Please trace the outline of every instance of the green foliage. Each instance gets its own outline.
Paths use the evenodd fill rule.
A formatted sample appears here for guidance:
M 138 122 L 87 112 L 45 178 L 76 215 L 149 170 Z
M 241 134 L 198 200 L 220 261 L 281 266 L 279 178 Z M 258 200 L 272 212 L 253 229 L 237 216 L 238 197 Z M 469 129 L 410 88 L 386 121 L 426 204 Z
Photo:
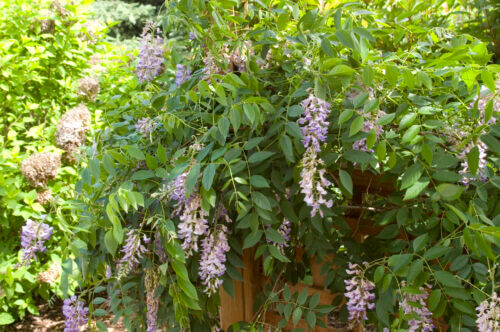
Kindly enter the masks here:
M 0 318 L 0 325 L 10 324 L 14 319 L 23 318 L 27 311 L 36 315 L 37 311 L 36 303 L 41 299 L 50 300 L 54 293 L 62 297 L 57 277 L 49 283 L 39 281 L 39 273 L 44 272 L 52 266 L 57 270 L 61 263 L 61 257 L 68 247 L 62 231 L 70 229 L 76 216 L 70 209 L 70 202 L 74 196 L 73 189 L 79 166 L 66 165 L 59 170 L 56 178 L 48 183 L 47 188 L 32 188 L 20 172 L 20 163 L 35 153 L 45 151 L 61 153 L 55 146 L 54 134 L 60 115 L 79 102 L 76 92 L 77 80 L 85 74 L 89 58 L 94 52 L 91 38 L 97 38 L 99 32 L 91 30 L 84 7 L 73 5 L 51 7 L 48 1 L 14 1 L 0 2 L 0 103 L 2 109 L 0 119 L 0 243 Z M 38 260 L 29 267 L 15 268 L 22 254 L 19 244 L 21 228 L 28 218 L 39 220 L 42 215 L 47 215 L 45 222 L 54 227 L 54 234 L 48 244 L 48 253 L 39 253 Z M 47 202 L 36 195 L 47 189 L 51 190 L 53 198 Z
M 80 283 L 89 286 L 84 295 L 107 291 L 111 299 L 111 312 L 123 316 L 127 329 L 137 331 L 145 328 L 147 305 L 143 271 L 153 269 L 161 275 L 154 293 L 159 302 L 158 326 L 205 331 L 215 324 L 219 295 L 207 296 L 199 272 L 201 261 L 198 251 L 192 257 L 183 252 L 178 204 L 170 198 L 175 180 L 183 173 L 187 196 L 199 194 L 212 232 L 226 224 L 229 244 L 223 288 L 234 294 L 232 280 L 241 280 L 242 249 L 253 247 L 269 281 L 261 295 L 262 310 L 276 306 L 284 318 L 280 325 L 304 319 L 311 328 L 333 307 L 317 307 L 317 299 L 303 292 L 291 294 L 289 284 L 310 283 L 312 259 L 334 258 L 322 264 L 326 287 L 335 293 L 345 293 L 346 264 L 367 262 L 362 273 L 376 284 L 376 307 L 368 313 L 368 322 L 394 331 L 407 330 L 409 317 L 403 315 L 398 301 L 402 293 L 415 294 L 421 286 L 432 285 L 427 304 L 435 319 L 443 319 L 453 330 L 474 330 L 475 308 L 497 290 L 500 225 L 498 179 L 500 126 L 496 125 L 499 65 L 492 64 L 486 41 L 453 28 L 461 21 L 441 8 L 444 1 L 377 2 L 373 4 L 332 2 L 210 1 L 170 1 L 160 22 L 164 31 L 194 32 L 198 38 L 189 41 L 188 35 L 168 40 L 164 72 L 151 82 L 140 85 L 130 68 L 116 66 L 103 77 L 109 87 L 102 95 L 103 122 L 108 124 L 97 133 L 96 150 L 77 186 L 83 214 L 72 238 L 84 247 L 73 261 L 81 273 Z M 299 119 L 304 111 L 300 104 L 310 93 L 330 103 L 328 134 L 318 156 L 324 161 L 325 175 L 330 181 L 326 196 L 335 203 L 312 217 L 300 186 L 305 149 Z M 395 188 L 390 196 L 356 192 L 354 173 L 383 175 Z M 120 273 L 125 245 L 135 231 L 148 238 L 138 267 L 125 275 Z M 343 219 L 354 208 L 363 212 L 359 218 L 373 222 L 381 231 L 355 242 L 354 232 Z M 180 63 L 192 70 L 192 77 L 178 87 L 174 82 L 176 65 Z M 157 124 L 153 132 L 143 136 L 136 127 L 137 121 L 146 116 Z M 255 321 L 237 325 L 243 331 L 265 330 L 259 314 Z M 290 242 L 279 231 L 285 219 L 291 222 Z M 221 204 L 226 208 L 233 223 L 218 222 Z M 296 262 L 297 247 L 305 250 L 300 261 Z M 109 266 L 113 272 L 111 278 L 104 273 Z M 344 305 L 340 317 L 348 316 Z M 458 8 L 465 9 L 457 2 L 449 1 Z

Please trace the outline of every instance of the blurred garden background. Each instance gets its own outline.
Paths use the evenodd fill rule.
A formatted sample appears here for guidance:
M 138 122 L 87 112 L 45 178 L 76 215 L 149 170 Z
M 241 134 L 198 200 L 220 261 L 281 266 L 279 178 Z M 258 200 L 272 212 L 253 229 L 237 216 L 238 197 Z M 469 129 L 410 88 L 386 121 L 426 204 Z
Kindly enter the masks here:
M 349 331 L 500 331 L 499 259 L 500 251 L 500 125 L 500 3 L 494 0 L 392 0 L 358 1 L 336 0 L 72 0 L 0 0 L 0 331 Z

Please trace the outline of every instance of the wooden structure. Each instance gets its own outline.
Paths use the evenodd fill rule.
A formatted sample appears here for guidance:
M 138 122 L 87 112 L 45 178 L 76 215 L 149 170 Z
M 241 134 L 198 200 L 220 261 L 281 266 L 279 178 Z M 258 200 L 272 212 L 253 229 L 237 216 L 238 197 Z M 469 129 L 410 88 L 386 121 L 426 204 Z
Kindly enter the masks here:
M 221 326 L 224 331 L 232 324 L 239 321 L 255 321 L 257 312 L 254 307 L 256 295 L 260 292 L 265 283 L 266 279 L 261 270 L 261 261 L 254 261 L 254 248 L 244 250 L 242 259 L 245 266 L 241 271 L 244 282 L 234 281 L 234 299 L 221 288 L 220 292 L 221 302 L 220 314 Z M 352 235 L 358 242 L 362 242 L 367 236 L 376 234 L 381 230 L 369 221 L 361 220 L 362 209 L 356 208 L 362 205 L 362 193 L 389 195 L 394 189 L 391 182 L 367 172 L 357 172 L 352 175 L 354 186 L 353 208 L 348 210 L 344 218 L 353 231 Z M 321 265 L 313 262 L 311 270 L 313 285 L 298 284 L 290 287 L 292 292 L 299 292 L 307 288 L 310 295 L 320 292 L 320 305 L 330 305 L 339 294 L 332 294 L 324 285 L 325 276 L 321 274 Z M 276 327 L 282 318 L 277 312 L 269 310 L 260 318 L 265 322 Z M 313 331 L 324 332 L 344 332 L 348 330 L 344 327 L 334 327 L 328 320 L 326 316 L 323 321 L 327 328 L 316 327 Z M 307 324 L 304 320 L 300 320 L 296 327 L 310 331 Z M 294 328 L 291 320 L 281 331 L 289 331 Z M 354 329 L 360 332 L 361 328 Z M 342 300 L 342 305 L 346 302 Z

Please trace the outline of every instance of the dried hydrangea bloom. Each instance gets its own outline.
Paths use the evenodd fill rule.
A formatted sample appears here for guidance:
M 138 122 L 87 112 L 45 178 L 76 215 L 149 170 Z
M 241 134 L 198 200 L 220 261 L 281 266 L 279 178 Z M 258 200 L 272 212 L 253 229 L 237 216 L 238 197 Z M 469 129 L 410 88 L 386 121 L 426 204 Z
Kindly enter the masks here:
M 38 282 L 50 284 L 57 282 L 60 276 L 61 272 L 61 268 L 60 264 L 56 262 L 52 262 L 50 266 L 46 271 L 38 273 L 37 278 Z
M 64 332 L 80 332 L 80 327 L 82 327 L 88 323 L 88 315 L 89 309 L 85 305 L 83 301 L 79 301 L 77 297 L 74 295 L 69 298 L 64 300 L 63 305 L 62 311 L 65 318 L 65 327 Z
M 45 187 L 49 181 L 55 178 L 61 165 L 61 159 L 59 154 L 55 153 L 43 152 L 45 153 L 37 153 L 28 158 L 24 160 L 21 164 L 20 170 L 23 175 L 28 181 L 32 187 Z
M 155 35 L 153 24 L 148 21 L 141 35 L 141 45 L 139 53 L 137 66 L 135 71 L 137 75 L 138 79 L 141 83 L 150 81 L 164 71 L 164 56 L 163 39 L 160 35 L 160 30 L 158 29 Z
M 144 136 L 148 136 L 152 133 L 156 126 L 155 122 L 151 119 L 149 117 L 145 117 L 140 119 L 139 119 L 135 125 L 136 130 Z
M 52 198 L 52 193 L 50 189 L 48 189 L 41 192 L 38 192 L 36 197 L 35 201 L 42 205 L 44 205 L 48 203 Z
M 63 18 L 64 18 L 68 17 L 71 13 L 70 11 L 65 8 L 64 7 L 59 1 L 56 0 L 52 2 L 50 6 L 50 9 L 55 11 L 57 13 Z
M 90 113 L 84 104 L 80 104 L 66 112 L 60 119 L 55 135 L 57 148 L 58 147 L 66 151 L 65 156 L 69 162 L 74 162 L 74 152 L 85 143 L 87 133 L 90 127 Z
M 241 72 L 246 72 L 246 63 L 249 55 L 254 55 L 254 51 L 251 47 L 252 45 L 250 41 L 245 41 L 241 47 L 235 49 L 230 53 L 229 58 L 229 59 L 233 66 L 233 69 L 236 69 Z
M 145 273 L 145 277 L 144 281 L 146 290 L 146 296 L 147 318 L 147 332 L 157 332 L 157 314 L 159 307 L 159 298 L 155 296 L 155 291 L 159 283 L 159 272 L 152 269 L 147 269 Z
M 492 297 L 483 301 L 476 309 L 477 313 L 477 318 L 476 322 L 478 330 L 481 332 L 491 332 L 500 331 L 500 299 L 495 292 Z
M 78 83 L 77 95 L 88 100 L 89 101 L 95 101 L 99 93 L 100 89 L 99 81 L 97 78 L 93 77 L 84 77 L 79 80 Z
M 86 30 L 86 32 L 81 35 L 82 40 L 89 42 L 91 44 L 95 44 L 98 38 L 97 36 L 99 32 L 103 30 L 104 26 L 103 23 L 98 20 L 89 20 L 83 25 Z

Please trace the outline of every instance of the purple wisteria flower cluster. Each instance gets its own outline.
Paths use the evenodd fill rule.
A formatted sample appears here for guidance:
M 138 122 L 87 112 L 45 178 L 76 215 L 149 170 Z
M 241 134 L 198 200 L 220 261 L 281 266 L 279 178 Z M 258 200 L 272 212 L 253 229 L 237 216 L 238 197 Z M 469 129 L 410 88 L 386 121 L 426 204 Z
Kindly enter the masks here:
M 226 254 L 230 249 L 227 239 L 227 235 L 228 231 L 226 226 L 219 224 L 201 241 L 202 251 L 200 260 L 199 275 L 202 282 L 205 287 L 204 292 L 210 296 L 216 293 L 222 284 L 222 280 L 221 278 L 224 274 L 226 270 L 225 261 L 226 263 Z
M 348 300 L 347 307 L 349 314 L 349 321 L 352 326 L 367 320 L 367 310 L 372 310 L 375 306 L 374 299 L 375 301 L 375 294 L 371 292 L 375 287 L 374 283 L 364 278 L 362 268 L 357 264 L 349 263 L 348 268 L 346 272 L 353 277 L 349 280 L 345 280 L 346 290 L 347 292 L 344 294 Z
M 421 293 L 417 294 L 402 293 L 401 298 L 399 304 L 403 311 L 405 315 L 411 315 L 412 317 L 408 322 L 409 328 L 409 332 L 414 332 L 418 331 L 425 332 L 431 332 L 435 327 L 432 320 L 432 314 L 428 308 L 427 309 L 426 301 L 429 295 L 429 290 L 421 286 L 419 289 Z M 405 283 L 402 283 L 403 288 L 404 287 Z
M 155 122 L 151 119 L 149 117 L 146 117 L 139 119 L 135 125 L 136 130 L 141 134 L 144 136 L 149 136 L 154 130 L 156 126 Z
M 64 300 L 63 305 L 62 311 L 65 318 L 65 327 L 64 332 L 79 332 L 81 327 L 87 324 L 88 320 L 87 316 L 89 311 L 88 307 L 85 307 L 84 301 L 79 301 L 74 294 L 73 296 L 69 298 Z
M 153 24 L 149 22 L 145 27 L 141 35 L 141 46 L 139 52 L 139 57 L 136 69 L 135 71 L 139 81 L 141 83 L 153 80 L 154 78 L 162 73 L 164 69 L 164 56 L 163 39 L 160 35 L 160 31 L 158 28 L 155 35 Z
M 17 265 L 17 267 L 24 266 L 29 266 L 32 260 L 36 260 L 36 252 L 45 252 L 46 250 L 44 243 L 46 240 L 50 239 L 53 229 L 52 227 L 42 222 L 37 222 L 27 218 L 26 223 L 22 228 L 21 233 L 21 245 L 24 250 L 23 257 L 21 263 Z
M 147 332 L 157 332 L 157 314 L 158 312 L 160 299 L 155 296 L 155 291 L 159 283 L 159 272 L 152 269 L 147 269 L 145 275 L 146 301 L 147 313 Z
M 330 112 L 330 104 L 325 101 L 310 94 L 308 98 L 302 101 L 301 105 L 304 110 L 302 117 L 297 121 L 302 128 L 303 139 L 302 143 L 306 150 L 301 163 L 302 168 L 300 185 L 301 191 L 305 196 L 304 202 L 312 208 L 311 213 L 311 217 L 315 216 L 318 211 L 322 217 L 321 205 L 328 207 L 333 206 L 333 201 L 324 198 L 327 193 L 326 188 L 332 184 L 325 176 L 325 169 L 320 168 L 324 163 L 318 155 L 321 150 L 321 145 L 326 139 L 328 132 L 328 123 L 327 118 Z
M 483 301 L 476 309 L 477 313 L 477 318 L 476 322 L 478 330 L 481 332 L 491 332 L 500 331 L 500 299 L 495 292 L 492 297 Z
M 147 251 L 147 250 L 141 241 L 140 235 L 137 231 L 132 229 L 126 235 L 125 245 L 122 247 L 121 252 L 125 255 L 119 261 L 119 267 L 118 272 L 119 276 L 123 276 L 128 274 L 139 264 L 139 260 Z M 149 242 L 149 239 L 144 236 L 143 239 L 145 243 Z
M 179 238 L 183 240 L 182 247 L 185 252 L 187 257 L 191 256 L 194 252 L 198 252 L 198 239 L 205 234 L 208 228 L 208 213 L 202 209 L 202 198 L 200 194 L 194 194 L 186 200 L 181 208 L 183 208 L 179 215 L 179 218 L 181 222 L 178 226 L 178 232 Z
M 185 66 L 181 64 L 178 64 L 176 67 L 177 70 L 176 73 L 175 83 L 177 87 L 179 87 L 184 83 L 189 80 L 189 79 L 191 75 L 191 70 L 189 69 Z
M 462 161 L 461 164 L 461 168 L 459 172 L 463 177 L 461 181 L 462 185 L 468 185 L 472 181 L 480 181 L 485 182 L 488 180 L 487 171 L 488 164 L 487 157 L 487 146 L 482 142 L 478 142 L 477 146 L 479 151 L 479 159 L 477 172 L 475 176 L 469 176 L 469 168 L 467 160 L 467 156 L 473 147 L 474 146 L 470 146 L 460 153 L 458 156 Z

